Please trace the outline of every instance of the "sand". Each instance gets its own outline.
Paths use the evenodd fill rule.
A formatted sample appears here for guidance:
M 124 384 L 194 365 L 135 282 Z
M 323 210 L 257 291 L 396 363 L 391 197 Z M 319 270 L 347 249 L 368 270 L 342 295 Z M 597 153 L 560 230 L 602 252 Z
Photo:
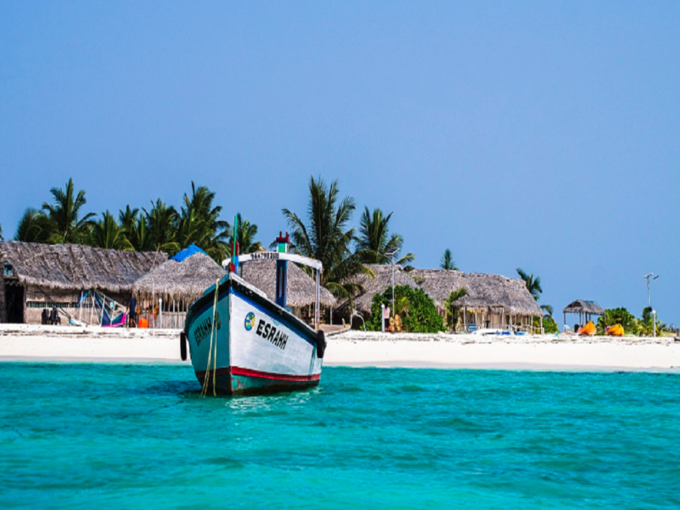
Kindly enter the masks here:
M 599 337 L 585 339 L 550 336 L 502 337 L 483 337 L 471 335 L 423 335 L 407 334 L 395 335 L 350 331 L 328 336 L 328 347 L 324 362 L 326 366 L 433 368 L 560 370 L 605 370 L 680 371 L 680 343 L 669 337 L 656 339 L 627 337 L 622 339 Z M 179 330 L 137 330 L 17 325 L 0 325 L 0 360 L 139 362 L 183 363 L 179 357 Z

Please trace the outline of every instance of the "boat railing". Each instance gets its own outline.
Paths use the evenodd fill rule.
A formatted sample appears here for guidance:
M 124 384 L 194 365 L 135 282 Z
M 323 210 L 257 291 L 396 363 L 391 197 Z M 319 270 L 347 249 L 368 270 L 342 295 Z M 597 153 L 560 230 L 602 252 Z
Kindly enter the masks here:
M 321 261 L 293 253 L 262 251 L 237 256 L 237 265 L 243 263 L 250 261 L 265 260 L 283 260 L 305 265 L 314 269 L 316 276 L 315 280 L 316 286 L 314 326 L 317 331 L 320 325 L 320 279 L 323 268 Z M 233 262 L 233 259 L 226 259 L 222 261 L 222 266 L 227 270 Z

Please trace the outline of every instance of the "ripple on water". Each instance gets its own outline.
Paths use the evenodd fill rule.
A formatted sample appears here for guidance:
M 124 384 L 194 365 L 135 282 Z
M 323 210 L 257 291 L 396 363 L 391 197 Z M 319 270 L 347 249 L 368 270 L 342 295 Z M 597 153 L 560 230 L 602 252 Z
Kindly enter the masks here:
M 0 507 L 87 508 L 106 506 L 164 508 L 297 506 L 305 508 L 388 507 L 467 508 L 677 508 L 680 471 L 670 457 L 680 435 L 680 374 L 585 374 L 488 371 L 325 368 L 321 386 L 309 391 L 263 397 L 203 398 L 190 366 L 2 363 L 0 369 L 3 386 L 0 415 Z

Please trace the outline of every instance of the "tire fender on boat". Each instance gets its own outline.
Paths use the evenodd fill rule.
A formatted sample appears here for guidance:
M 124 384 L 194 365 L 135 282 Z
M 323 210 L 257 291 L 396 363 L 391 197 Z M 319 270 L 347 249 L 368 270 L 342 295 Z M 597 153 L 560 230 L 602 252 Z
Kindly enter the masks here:
M 327 344 L 324 332 L 318 329 L 316 339 L 317 352 L 317 356 L 320 360 L 324 358 L 325 351 Z
M 182 362 L 187 360 L 187 348 L 186 335 L 184 331 L 181 331 L 180 336 L 180 352 Z

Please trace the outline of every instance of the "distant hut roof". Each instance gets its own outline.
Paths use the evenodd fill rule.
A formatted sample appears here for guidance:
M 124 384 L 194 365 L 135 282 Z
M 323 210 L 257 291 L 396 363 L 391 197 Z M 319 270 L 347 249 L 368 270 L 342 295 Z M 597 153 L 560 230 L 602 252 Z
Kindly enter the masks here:
M 167 261 L 135 282 L 132 289 L 137 296 L 155 296 L 170 300 L 179 300 L 192 301 L 203 295 L 204 291 L 218 279 L 225 276 L 226 271 L 212 259 L 204 253 L 199 251 L 184 259 L 180 262 L 172 259 Z
M 11 265 L 19 282 L 24 285 L 34 285 L 46 289 L 81 290 L 97 289 L 114 293 L 130 291 L 133 283 L 143 275 L 164 262 L 167 258 L 166 253 L 152 252 L 134 252 L 104 249 L 81 245 L 67 244 L 49 245 L 45 244 L 10 241 L 0 243 L 0 258 Z
M 506 312 L 514 315 L 535 316 L 542 316 L 543 312 L 526 287 L 524 281 L 497 275 L 488 274 L 466 273 L 458 271 L 438 269 L 414 269 L 409 273 L 414 279 L 433 300 L 438 307 L 443 307 L 444 301 L 448 299 L 450 293 L 461 288 L 465 288 L 468 294 L 456 302 L 471 309 L 485 310 L 494 309 L 501 309 Z
M 313 305 L 316 301 L 316 281 L 294 263 L 288 262 L 287 305 L 291 307 L 299 307 Z M 242 278 L 265 293 L 270 300 L 275 300 L 276 288 L 276 260 L 252 260 L 239 265 Z M 324 306 L 336 306 L 336 299 L 326 288 L 320 287 L 320 303 Z
M 353 301 L 355 309 L 361 313 L 366 314 L 370 314 L 372 301 L 374 295 L 382 293 L 392 286 L 392 265 L 366 264 L 365 266 L 375 273 L 375 278 L 364 273 L 360 273 L 354 276 L 350 281 L 362 286 L 363 290 Z M 418 285 L 410 275 L 410 273 L 405 272 L 400 265 L 394 264 L 394 281 L 395 287 L 400 286 L 408 286 L 412 288 L 418 288 Z M 339 308 L 348 312 L 349 306 L 349 300 L 342 302 Z
M 563 311 L 565 313 L 587 313 L 593 315 L 604 315 L 604 310 L 595 301 L 585 300 L 576 300 L 569 304 Z

